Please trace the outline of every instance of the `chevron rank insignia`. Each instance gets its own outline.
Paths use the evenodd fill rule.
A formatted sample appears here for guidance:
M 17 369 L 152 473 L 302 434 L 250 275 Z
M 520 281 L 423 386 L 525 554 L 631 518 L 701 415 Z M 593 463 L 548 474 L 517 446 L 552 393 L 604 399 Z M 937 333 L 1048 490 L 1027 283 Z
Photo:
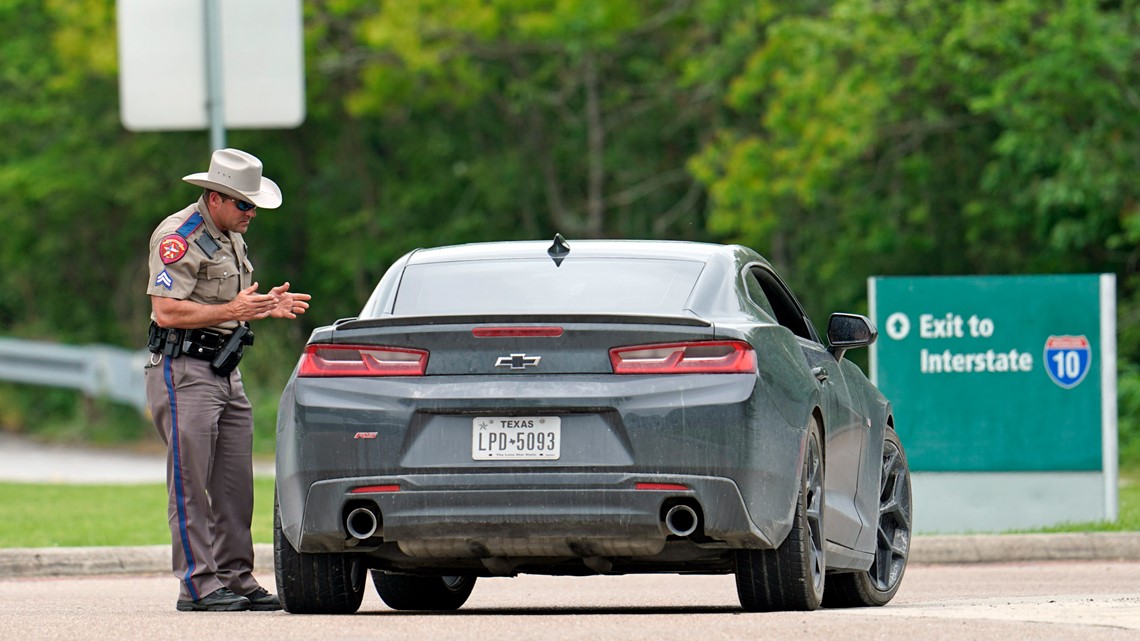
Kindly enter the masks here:
M 171 277 L 165 268 L 157 277 L 153 285 L 162 285 L 165 289 L 169 290 L 173 287 L 173 282 Z

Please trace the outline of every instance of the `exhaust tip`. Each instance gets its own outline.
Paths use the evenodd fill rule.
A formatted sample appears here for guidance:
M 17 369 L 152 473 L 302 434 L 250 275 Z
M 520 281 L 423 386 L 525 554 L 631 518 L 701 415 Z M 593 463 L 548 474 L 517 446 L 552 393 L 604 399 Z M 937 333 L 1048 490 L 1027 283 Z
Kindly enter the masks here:
M 375 535 L 379 526 L 379 520 L 377 515 L 371 508 L 363 507 L 359 507 L 352 510 L 347 516 L 345 520 L 345 527 L 349 535 L 358 540 L 362 541 L 370 538 Z
M 683 537 L 687 537 L 696 532 L 699 522 L 698 516 L 696 512 L 692 507 L 682 504 L 671 506 L 666 513 L 664 521 L 670 533 L 676 536 Z

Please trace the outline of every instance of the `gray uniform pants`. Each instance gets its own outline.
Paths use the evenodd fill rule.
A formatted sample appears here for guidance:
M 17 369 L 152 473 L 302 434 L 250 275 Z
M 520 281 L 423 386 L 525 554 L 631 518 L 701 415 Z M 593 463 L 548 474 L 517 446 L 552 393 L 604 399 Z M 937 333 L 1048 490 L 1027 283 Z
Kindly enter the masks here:
M 199 599 L 223 586 L 242 596 L 259 587 L 252 575 L 254 560 L 251 527 L 253 505 L 252 447 L 253 415 L 238 370 L 223 378 L 212 371 L 206 361 L 183 356 L 173 359 L 152 354 L 145 372 L 147 400 L 157 431 L 167 446 L 168 519 L 172 538 L 172 569 L 180 584 L 180 599 Z

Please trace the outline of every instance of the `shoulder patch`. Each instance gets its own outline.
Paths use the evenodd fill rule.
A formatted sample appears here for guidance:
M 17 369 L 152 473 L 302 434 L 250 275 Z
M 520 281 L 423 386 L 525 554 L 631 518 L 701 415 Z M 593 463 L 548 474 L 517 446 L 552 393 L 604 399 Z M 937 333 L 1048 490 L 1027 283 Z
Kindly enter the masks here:
M 159 254 L 161 259 L 164 264 L 170 264 L 178 261 L 184 256 L 187 250 L 188 246 L 185 238 L 178 234 L 170 234 L 161 240 L 159 246 Z

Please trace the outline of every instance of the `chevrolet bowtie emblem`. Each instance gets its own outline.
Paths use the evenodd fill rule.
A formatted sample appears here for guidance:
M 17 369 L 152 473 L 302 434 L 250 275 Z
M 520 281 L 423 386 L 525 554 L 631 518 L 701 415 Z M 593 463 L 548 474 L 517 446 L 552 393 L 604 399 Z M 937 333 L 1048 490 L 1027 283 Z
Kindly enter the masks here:
M 525 354 L 512 354 L 509 356 L 503 356 L 498 358 L 495 364 L 496 367 L 508 367 L 512 370 L 519 370 L 524 369 L 529 366 L 537 366 L 541 360 L 541 356 L 528 356 Z

